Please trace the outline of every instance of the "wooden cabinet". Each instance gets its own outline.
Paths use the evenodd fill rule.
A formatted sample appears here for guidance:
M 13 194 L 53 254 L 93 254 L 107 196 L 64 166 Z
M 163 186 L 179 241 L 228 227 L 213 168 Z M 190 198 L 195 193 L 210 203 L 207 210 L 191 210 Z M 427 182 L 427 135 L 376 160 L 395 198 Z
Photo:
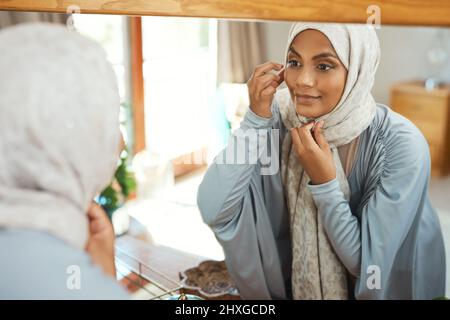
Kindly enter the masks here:
M 430 90 L 426 90 L 421 81 L 411 81 L 413 82 L 398 83 L 391 88 L 391 98 L 390 105 L 392 109 L 412 121 L 421 131 L 428 142 L 430 148 L 432 176 L 436 177 L 445 175 L 450 172 L 450 85 L 445 85 L 437 89 Z

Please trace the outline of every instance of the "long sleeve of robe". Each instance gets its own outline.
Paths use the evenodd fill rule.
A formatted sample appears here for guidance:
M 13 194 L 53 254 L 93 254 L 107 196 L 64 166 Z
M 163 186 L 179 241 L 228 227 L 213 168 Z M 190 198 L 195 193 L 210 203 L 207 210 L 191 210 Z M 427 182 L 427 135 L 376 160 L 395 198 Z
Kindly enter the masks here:
M 346 201 L 336 180 L 320 185 L 309 186 L 326 232 L 336 253 L 348 271 L 355 279 L 354 295 L 356 299 L 429 299 L 445 295 L 445 253 L 442 234 L 436 212 L 431 205 L 427 194 L 430 170 L 430 161 L 428 147 L 423 135 L 411 122 L 382 105 L 378 105 L 376 116 L 371 124 L 360 136 L 355 162 L 348 178 L 351 191 L 350 201 Z M 241 130 L 232 136 L 228 146 L 215 158 L 198 190 L 198 203 L 204 222 L 211 227 L 224 250 L 229 271 L 236 282 L 241 295 L 247 299 L 287 299 L 291 297 L 290 283 L 291 269 L 291 241 L 289 229 L 289 218 L 279 169 L 273 174 L 262 174 L 262 161 L 234 164 L 223 159 L 230 150 L 240 150 L 252 157 L 260 159 L 277 139 L 280 147 L 286 131 L 281 121 L 278 108 L 274 103 L 272 107 L 273 118 L 261 118 L 249 110 L 241 124 Z M 249 144 L 245 134 L 249 129 L 263 139 L 257 144 Z M 279 136 L 273 135 L 274 131 L 280 132 Z

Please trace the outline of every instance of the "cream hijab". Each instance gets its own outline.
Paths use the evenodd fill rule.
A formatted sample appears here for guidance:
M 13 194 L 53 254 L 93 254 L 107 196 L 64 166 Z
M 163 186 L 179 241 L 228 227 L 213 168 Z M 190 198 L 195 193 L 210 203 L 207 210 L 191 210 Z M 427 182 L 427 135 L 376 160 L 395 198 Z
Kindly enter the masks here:
M 109 183 L 116 168 L 120 143 L 119 118 L 119 98 L 115 75 L 101 47 L 78 34 L 63 27 L 49 24 L 25 24 L 6 29 L 0 33 L 0 227 L 25 228 L 39 230 L 50 233 L 78 248 L 84 248 L 88 237 L 87 209 L 95 195 Z
M 378 39 L 372 26 L 367 25 L 305 23 L 295 23 L 290 30 L 286 55 L 293 40 L 301 32 L 307 29 L 315 29 L 323 33 L 328 38 L 348 72 L 344 92 L 339 102 L 331 112 L 315 120 L 324 120 L 324 135 L 332 150 L 337 173 L 337 179 L 345 198 L 349 201 L 350 193 L 348 182 L 337 149 L 355 139 L 369 126 L 375 115 L 376 104 L 371 94 L 375 73 L 379 63 L 380 52 Z M 335 253 L 328 239 L 307 185 L 310 180 L 296 158 L 290 134 L 286 134 L 282 147 L 282 180 L 286 194 L 291 221 L 292 250 L 292 287 L 294 299 L 348 299 L 346 270 Z M 282 120 L 287 129 L 300 126 L 310 120 L 298 115 L 287 89 L 278 91 L 275 98 L 279 106 Z

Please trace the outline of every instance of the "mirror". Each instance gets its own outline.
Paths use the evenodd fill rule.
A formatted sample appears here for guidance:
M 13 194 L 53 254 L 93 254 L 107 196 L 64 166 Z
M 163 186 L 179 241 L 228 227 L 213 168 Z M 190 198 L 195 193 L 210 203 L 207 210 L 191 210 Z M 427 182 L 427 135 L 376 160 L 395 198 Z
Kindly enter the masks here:
M 252 1 L 237 5 L 235 1 L 221 1 L 222 5 L 181 5 L 181 1 L 172 1 L 173 7 L 165 4 L 156 8 L 153 1 L 141 2 L 139 7 L 127 7 L 121 2 L 93 1 L 77 13 L 76 6 L 67 11 L 60 3 L 53 7 L 44 1 L 33 6 L 34 12 L 0 11 L 0 28 L 31 21 L 42 21 L 64 24 L 99 43 L 104 49 L 116 75 L 122 104 L 122 131 L 130 153 L 129 167 L 134 173 L 137 186 L 136 192 L 122 202 L 112 217 L 119 234 L 130 234 L 151 244 L 157 243 L 187 253 L 216 260 L 224 260 L 225 255 L 212 230 L 204 224 L 197 205 L 197 191 L 207 169 L 215 157 L 230 142 L 230 137 L 239 127 L 248 111 L 249 101 L 247 82 L 257 65 L 272 61 L 284 64 L 287 37 L 293 20 L 299 17 L 318 18 L 329 21 L 366 22 L 377 9 L 367 11 L 368 6 L 341 8 L 322 16 L 323 8 L 318 8 L 316 2 L 305 0 L 301 9 L 292 8 L 294 1 L 280 1 L 275 8 L 253 7 Z M 375 29 L 380 43 L 381 56 L 372 91 L 375 102 L 388 106 L 413 122 L 427 139 L 431 160 L 431 177 L 429 196 L 439 217 L 446 247 L 450 249 L 450 207 L 446 198 L 450 192 L 450 64 L 450 4 L 444 1 L 435 1 L 439 6 L 404 6 L 400 3 L 383 1 L 381 9 L 381 24 Z M 0 5 L 0 9 L 28 10 L 28 6 L 16 0 Z M 36 11 L 56 11 L 70 14 L 43 12 Z M 215 18 L 200 18 L 196 16 L 210 16 Z M 281 21 L 267 20 L 277 18 Z

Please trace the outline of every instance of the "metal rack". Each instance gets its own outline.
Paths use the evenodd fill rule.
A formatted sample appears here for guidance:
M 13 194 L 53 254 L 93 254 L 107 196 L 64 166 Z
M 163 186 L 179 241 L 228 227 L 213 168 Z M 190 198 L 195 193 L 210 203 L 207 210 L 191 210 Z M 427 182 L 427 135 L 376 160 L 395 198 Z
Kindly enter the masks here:
M 116 247 L 116 256 L 115 260 L 116 264 L 116 268 L 119 278 L 124 278 L 138 289 L 132 293 L 133 298 L 140 300 L 144 299 L 153 300 L 163 300 L 168 298 L 173 295 L 179 294 L 182 287 L 179 282 L 172 279 L 163 273 L 149 266 L 130 254 Z

